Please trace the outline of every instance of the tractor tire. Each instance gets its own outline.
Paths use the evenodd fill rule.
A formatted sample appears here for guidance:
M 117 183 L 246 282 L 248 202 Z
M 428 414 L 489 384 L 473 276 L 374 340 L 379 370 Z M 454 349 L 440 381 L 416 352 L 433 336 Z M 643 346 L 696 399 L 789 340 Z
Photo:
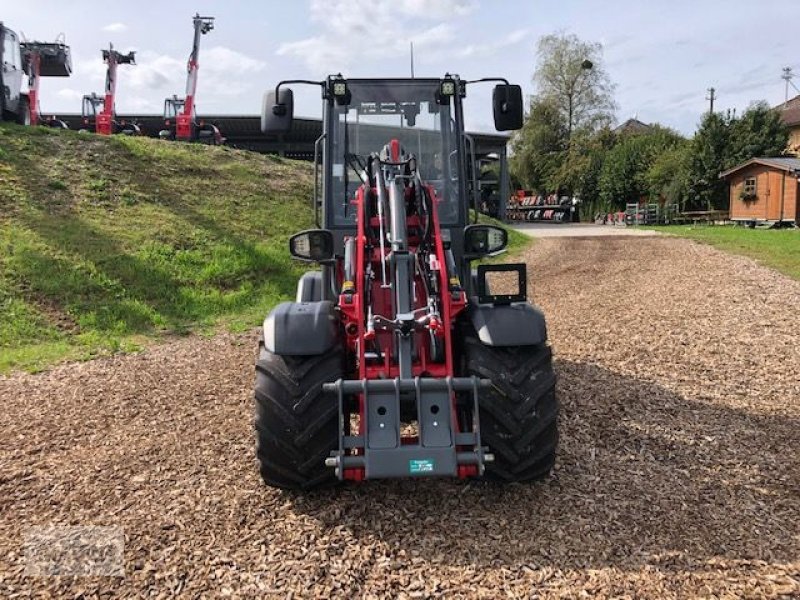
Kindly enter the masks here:
M 481 441 L 494 456 L 494 461 L 486 464 L 485 479 L 506 483 L 532 482 L 546 477 L 554 467 L 558 437 L 557 421 L 558 405 L 555 390 L 555 375 L 552 363 L 552 350 L 546 343 L 535 346 L 495 347 L 484 345 L 473 333 L 464 337 L 464 368 L 466 376 L 474 376 L 492 379 L 492 387 L 481 392 L 479 399 Z
M 18 106 L 17 119 L 17 123 L 24 126 L 31 126 L 30 113 L 30 107 L 28 98 L 25 96 L 20 96 Z
M 267 485 L 284 489 L 308 491 L 337 484 L 333 469 L 323 463 L 339 445 L 339 417 L 336 395 L 322 393 L 322 384 L 339 380 L 344 375 L 344 352 L 340 347 L 323 355 L 309 356 L 281 356 L 268 351 L 261 340 L 259 347 L 259 357 L 256 363 L 256 380 L 255 384 L 257 453 L 262 478 Z

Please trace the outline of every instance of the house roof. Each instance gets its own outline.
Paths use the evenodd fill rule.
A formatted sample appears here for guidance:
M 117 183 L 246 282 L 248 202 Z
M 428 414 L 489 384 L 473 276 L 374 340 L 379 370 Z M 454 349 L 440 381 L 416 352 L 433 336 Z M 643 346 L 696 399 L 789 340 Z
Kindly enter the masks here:
M 652 126 L 645 123 L 635 118 L 630 118 L 615 128 L 613 132 L 618 134 L 625 133 L 645 133 L 651 130 Z
M 791 127 L 800 125 L 800 94 L 774 107 L 781 112 L 781 120 L 787 125 Z
M 728 170 L 721 172 L 719 178 L 725 178 L 741 170 L 754 164 L 759 164 L 793 173 L 795 172 L 800 173 L 800 158 L 778 157 L 757 157 L 740 164 Z

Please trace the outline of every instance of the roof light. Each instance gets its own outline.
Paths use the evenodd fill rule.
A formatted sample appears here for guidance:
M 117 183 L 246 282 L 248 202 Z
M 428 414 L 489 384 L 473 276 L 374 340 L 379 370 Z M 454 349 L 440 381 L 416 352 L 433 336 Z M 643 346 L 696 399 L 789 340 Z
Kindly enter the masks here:
M 351 100 L 351 94 L 346 80 L 340 76 L 332 78 L 330 86 L 331 93 L 338 105 L 348 105 Z
M 451 96 L 455 95 L 456 89 L 455 85 L 455 81 L 451 79 L 445 79 L 441 81 L 440 88 L 440 92 L 442 96 Z

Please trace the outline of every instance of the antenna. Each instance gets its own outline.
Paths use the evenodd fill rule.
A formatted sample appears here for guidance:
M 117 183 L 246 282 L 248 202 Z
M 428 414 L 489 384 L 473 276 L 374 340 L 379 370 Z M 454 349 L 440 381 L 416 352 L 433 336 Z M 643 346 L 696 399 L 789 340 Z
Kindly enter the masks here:
M 414 51 L 413 42 L 414 41 L 410 42 L 410 60 L 411 78 L 415 78 L 414 67 Z
M 792 80 L 794 76 L 792 67 L 783 67 L 783 73 L 781 77 L 785 82 L 785 103 L 788 103 L 789 84 L 797 91 L 800 92 L 800 89 L 794 84 Z

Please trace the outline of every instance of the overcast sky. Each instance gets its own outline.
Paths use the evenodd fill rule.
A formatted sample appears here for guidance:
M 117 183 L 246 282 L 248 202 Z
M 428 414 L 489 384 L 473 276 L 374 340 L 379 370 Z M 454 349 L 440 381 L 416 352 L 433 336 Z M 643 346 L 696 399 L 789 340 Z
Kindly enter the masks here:
M 120 66 L 117 102 L 118 113 L 161 113 L 164 97 L 183 93 L 192 33 L 191 17 L 195 12 L 216 17 L 216 29 L 203 38 L 198 96 L 198 113 L 258 114 L 263 91 L 281 78 L 320 78 L 339 70 L 346 76 L 405 76 L 409 74 L 409 42 L 414 41 L 417 76 L 440 76 L 448 71 L 469 78 L 500 75 L 521 84 L 527 94 L 535 92 L 531 79 L 537 38 L 561 30 L 604 45 L 605 66 L 616 86 L 617 122 L 636 116 L 644 122 L 659 122 L 690 135 L 707 107 L 707 87 L 717 88 L 717 108 L 743 110 L 751 101 L 763 99 L 773 104 L 783 101 L 782 67 L 793 66 L 799 75 L 795 83 L 800 87 L 800 0 L 487 0 L 290 0 L 235 1 L 186 0 L 121 2 L 30 0 L 23 2 L 2 1 L 0 16 L 6 25 L 32 39 L 46 40 L 63 31 L 73 52 L 74 72 L 70 79 L 43 79 L 41 104 L 44 113 L 79 112 L 82 94 L 103 90 L 104 68 L 99 51 L 111 42 L 122 51 L 137 50 L 137 66 Z M 474 129 L 490 129 L 490 87 L 474 87 L 468 101 L 468 125 Z M 318 90 L 296 90 L 299 115 L 319 116 Z

